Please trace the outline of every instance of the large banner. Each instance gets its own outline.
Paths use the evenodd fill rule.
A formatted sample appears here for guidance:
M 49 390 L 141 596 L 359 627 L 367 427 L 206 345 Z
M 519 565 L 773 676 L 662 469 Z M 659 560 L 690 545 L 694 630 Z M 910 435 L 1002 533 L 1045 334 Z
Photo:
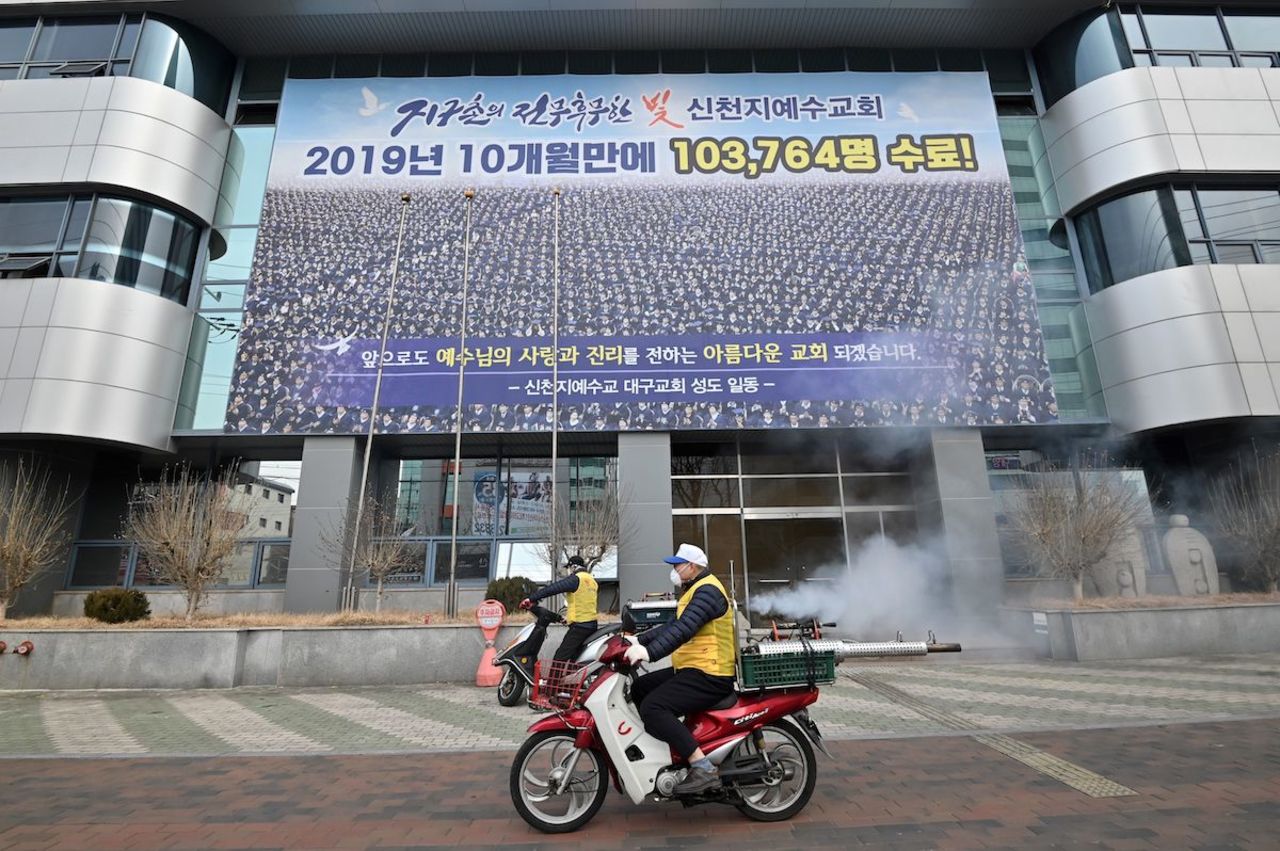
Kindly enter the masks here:
M 233 433 L 453 431 L 462 376 L 461 427 L 470 432 L 550 430 L 554 394 L 562 430 L 690 429 L 1028 423 L 1056 420 L 1054 395 L 987 77 L 967 73 L 838 74 L 290 80 L 284 93 L 226 424 Z M 406 225 L 398 267 L 394 264 L 402 211 Z

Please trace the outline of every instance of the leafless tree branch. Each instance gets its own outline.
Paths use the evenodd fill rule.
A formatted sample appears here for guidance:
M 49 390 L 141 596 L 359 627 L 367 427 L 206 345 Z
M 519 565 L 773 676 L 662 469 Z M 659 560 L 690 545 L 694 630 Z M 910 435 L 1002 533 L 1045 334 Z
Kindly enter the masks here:
M 1274 454 L 1259 459 L 1256 470 L 1234 469 L 1222 475 L 1210 485 L 1209 494 L 1219 528 L 1238 548 L 1242 573 L 1261 582 L 1269 592 L 1275 592 L 1280 578 L 1280 454 Z
M 73 501 L 70 495 L 68 482 L 56 482 L 51 471 L 35 462 L 20 457 L 15 463 L 0 463 L 0 621 L 4 620 L 7 610 L 22 589 L 41 573 L 54 564 L 65 551 L 68 541 L 64 526 Z

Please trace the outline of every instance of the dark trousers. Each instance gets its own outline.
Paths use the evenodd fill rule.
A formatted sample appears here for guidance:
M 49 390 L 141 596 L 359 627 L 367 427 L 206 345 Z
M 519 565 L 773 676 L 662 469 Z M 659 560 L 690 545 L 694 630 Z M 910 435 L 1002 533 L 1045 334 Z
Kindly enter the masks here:
M 587 622 L 573 623 L 569 625 L 566 635 L 553 657 L 554 661 L 568 661 L 575 660 L 580 653 L 588 637 L 599 629 L 595 620 Z
M 631 697 L 639 711 L 647 732 L 672 746 L 686 761 L 698 746 L 688 728 L 678 718 L 705 709 L 717 703 L 733 692 L 735 680 L 732 676 L 713 676 L 695 668 L 684 668 L 679 670 L 666 669 L 647 674 L 636 679 L 631 686 Z

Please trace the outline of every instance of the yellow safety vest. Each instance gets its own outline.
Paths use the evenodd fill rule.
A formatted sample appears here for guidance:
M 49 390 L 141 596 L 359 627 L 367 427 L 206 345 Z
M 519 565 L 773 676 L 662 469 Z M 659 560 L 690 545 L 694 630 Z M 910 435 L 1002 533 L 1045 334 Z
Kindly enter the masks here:
M 566 593 L 567 614 L 566 619 L 569 624 L 597 621 L 597 615 L 598 581 L 586 570 L 578 572 L 579 584 L 578 590 Z
M 731 606 L 725 614 L 703 625 L 693 637 L 673 653 L 672 661 L 674 669 L 695 668 L 714 676 L 734 676 L 736 653 L 733 623 L 733 611 Z M 679 599 L 677 609 L 677 618 L 682 614 L 697 590 L 707 584 L 713 585 L 727 600 L 728 596 L 721 582 L 712 574 L 694 583 Z

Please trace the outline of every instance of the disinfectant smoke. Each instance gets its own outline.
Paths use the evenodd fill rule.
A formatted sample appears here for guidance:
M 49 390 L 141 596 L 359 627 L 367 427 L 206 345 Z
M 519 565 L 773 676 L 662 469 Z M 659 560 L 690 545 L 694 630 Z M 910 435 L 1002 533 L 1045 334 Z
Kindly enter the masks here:
M 891 638 L 900 629 L 906 638 L 923 638 L 927 629 L 944 630 L 955 621 L 948 601 L 950 596 L 947 562 L 939 546 L 929 543 L 899 544 L 883 536 L 874 536 L 852 551 L 848 564 L 829 565 L 810 573 L 814 579 L 789 590 L 751 596 L 751 608 L 762 615 L 771 615 L 781 620 L 817 619 L 838 622 L 840 633 L 864 640 Z

